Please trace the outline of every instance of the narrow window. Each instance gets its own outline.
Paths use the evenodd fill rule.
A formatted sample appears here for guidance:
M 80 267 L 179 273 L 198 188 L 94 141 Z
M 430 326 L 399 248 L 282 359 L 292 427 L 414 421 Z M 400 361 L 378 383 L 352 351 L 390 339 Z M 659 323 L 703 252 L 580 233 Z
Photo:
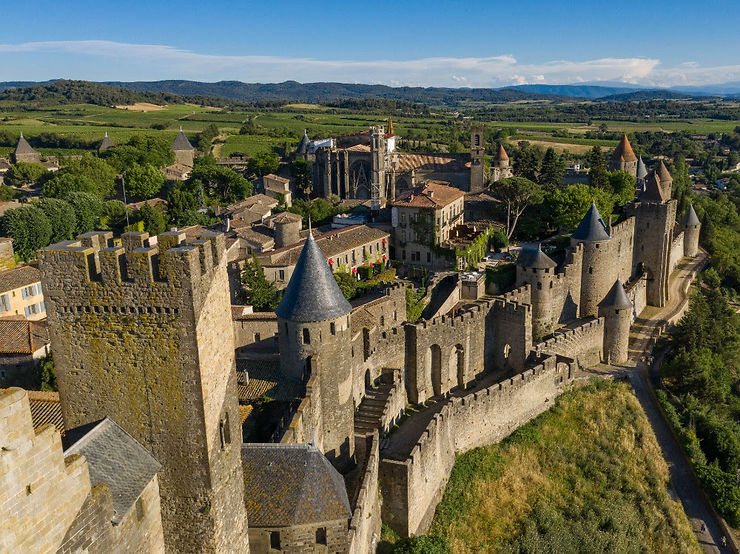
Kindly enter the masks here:
M 385 320 L 383 315 L 381 315 L 380 318 L 380 325 L 381 327 L 385 325 Z
M 303 328 L 302 332 L 303 338 L 303 343 L 306 344 L 310 344 L 310 334 L 308 328 Z
M 589 267 L 589 274 L 592 274 L 593 272 L 593 268 L 591 267 Z
M 254 342 L 259 342 L 261 340 L 261 336 L 260 333 L 254 333 Z
M 330 325 L 330 333 L 331 335 L 335 335 L 336 333 L 336 327 L 334 322 L 331 322 Z
M 327 543 L 327 534 L 326 529 L 325 527 L 321 527 L 316 529 L 316 544 L 322 545 L 326 545 Z
M 280 537 L 280 533 L 277 531 L 273 531 L 271 532 L 270 533 L 270 548 L 274 550 L 280 550 L 281 548 Z

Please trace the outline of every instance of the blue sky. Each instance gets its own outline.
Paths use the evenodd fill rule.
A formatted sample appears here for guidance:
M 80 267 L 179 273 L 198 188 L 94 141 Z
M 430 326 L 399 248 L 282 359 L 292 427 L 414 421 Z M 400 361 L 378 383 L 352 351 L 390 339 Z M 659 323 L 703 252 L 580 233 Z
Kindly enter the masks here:
M 276 82 L 285 80 L 358 82 L 421 86 L 502 86 L 521 83 L 575 83 L 587 81 L 619 81 L 658 86 L 695 85 L 740 81 L 740 2 L 733 0 L 723 2 L 675 0 L 671 2 L 579 0 L 569 2 L 537 0 L 445 2 L 329 1 L 294 1 L 230 2 L 198 0 L 131 2 L 35 0 L 31 9 L 3 9 L 0 39 L 0 80 L 42 80 L 53 78 L 104 80 L 188 79 L 214 81 Z

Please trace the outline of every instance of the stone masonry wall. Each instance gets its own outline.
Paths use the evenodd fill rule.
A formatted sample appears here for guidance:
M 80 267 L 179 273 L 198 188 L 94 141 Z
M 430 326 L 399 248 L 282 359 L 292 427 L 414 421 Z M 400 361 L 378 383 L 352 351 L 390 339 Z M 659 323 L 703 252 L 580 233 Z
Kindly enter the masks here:
M 379 453 L 379 438 L 377 432 L 363 438 L 357 437 L 356 442 L 356 448 L 358 457 L 366 460 L 363 474 L 361 479 L 359 492 L 349 525 L 349 534 L 348 541 L 350 554 L 365 554 L 374 551 L 380 536 L 381 526 L 381 513 L 378 475 L 380 458 Z
M 681 232 L 675 236 L 672 242 L 669 265 L 669 274 L 675 269 L 679 262 L 684 256 L 685 247 L 684 242 L 685 236 L 684 232 Z
M 604 322 L 603 318 L 597 318 L 585 322 L 575 327 L 560 329 L 556 335 L 533 347 L 533 351 L 537 356 L 544 355 L 558 355 L 575 359 L 580 367 L 588 367 L 598 364 L 603 358 Z
M 647 280 L 645 275 L 640 275 L 625 285 L 625 291 L 633 306 L 633 316 L 632 320 L 636 319 L 642 311 L 647 306 L 646 297 L 646 290 Z
M 273 312 L 263 313 L 259 312 L 242 316 L 233 317 L 233 328 L 236 353 L 237 357 L 246 353 L 251 349 L 258 348 L 261 350 L 266 349 L 273 349 L 277 350 L 277 335 L 278 329 L 277 318 Z

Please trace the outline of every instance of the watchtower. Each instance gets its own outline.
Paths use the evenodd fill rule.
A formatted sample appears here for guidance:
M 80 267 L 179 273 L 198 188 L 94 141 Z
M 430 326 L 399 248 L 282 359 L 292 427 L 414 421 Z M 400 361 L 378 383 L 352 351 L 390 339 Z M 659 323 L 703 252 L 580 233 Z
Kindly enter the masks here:
M 381 206 L 381 199 L 385 197 L 386 174 L 385 170 L 386 148 L 386 138 L 383 126 L 370 126 L 370 133 L 371 165 L 371 210 L 377 212 Z
M 471 146 L 470 155 L 471 159 L 470 180 L 470 192 L 479 192 L 483 190 L 485 186 L 485 167 L 484 160 L 485 154 L 484 129 L 483 125 L 473 125 L 471 129 Z
M 277 309 L 281 372 L 288 378 L 305 382 L 311 376 L 317 377 L 320 402 L 314 432 L 318 447 L 340 468 L 346 467 L 354 451 L 354 418 L 351 343 L 349 316 L 351 308 L 338 286 L 326 259 L 310 232 L 283 298 Z
M 613 272 L 609 270 L 614 264 L 613 254 L 607 246 L 611 239 L 606 226 L 594 201 L 571 237 L 571 245 L 583 244 L 583 260 L 581 284 L 580 317 L 597 316 L 598 304 L 604 297 L 608 291 L 614 277 Z
M 603 348 L 605 363 L 622 363 L 627 362 L 630 325 L 632 318 L 632 304 L 624 290 L 621 280 L 617 279 L 605 298 L 598 304 L 599 317 L 604 317 L 605 322 L 604 329 L 604 343 Z
M 682 223 L 684 231 L 684 255 L 690 257 L 696 256 L 699 250 L 700 222 L 694 209 L 690 203 L 683 218 Z
M 172 232 L 159 235 L 156 246 L 151 244 L 147 233 L 124 233 L 120 245 L 113 245 L 111 232 L 94 232 L 42 249 L 40 266 L 65 425 L 68 429 L 110 416 L 163 464 L 160 476 L 161 507 L 166 549 L 171 552 L 248 552 L 248 540 L 240 452 L 241 438 L 237 400 L 233 336 L 223 234 L 206 232 L 186 245 L 184 233 Z
M 633 150 L 626 134 L 624 134 L 614 151 L 610 160 L 609 167 L 609 171 L 623 171 L 628 173 L 637 178 L 637 172 L 638 160 Z
M 532 320 L 533 336 L 540 338 L 552 332 L 554 327 L 555 319 L 553 312 L 554 303 L 553 299 L 555 283 L 557 279 L 555 274 L 556 263 L 544 253 L 538 244 L 537 249 L 531 248 L 523 249 L 517 261 L 516 270 L 517 276 L 516 283 L 518 287 L 524 284 L 529 284 L 531 288 Z

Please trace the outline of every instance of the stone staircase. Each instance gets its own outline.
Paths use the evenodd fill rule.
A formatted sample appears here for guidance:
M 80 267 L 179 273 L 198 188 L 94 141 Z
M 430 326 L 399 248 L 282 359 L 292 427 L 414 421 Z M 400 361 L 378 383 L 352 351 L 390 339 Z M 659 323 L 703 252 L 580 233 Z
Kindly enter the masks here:
M 363 434 L 370 433 L 376 429 L 383 435 L 383 429 L 381 429 L 383 411 L 392 388 L 393 384 L 392 382 L 382 382 L 375 388 L 366 390 L 366 395 L 355 414 L 354 423 L 354 429 L 356 434 Z

